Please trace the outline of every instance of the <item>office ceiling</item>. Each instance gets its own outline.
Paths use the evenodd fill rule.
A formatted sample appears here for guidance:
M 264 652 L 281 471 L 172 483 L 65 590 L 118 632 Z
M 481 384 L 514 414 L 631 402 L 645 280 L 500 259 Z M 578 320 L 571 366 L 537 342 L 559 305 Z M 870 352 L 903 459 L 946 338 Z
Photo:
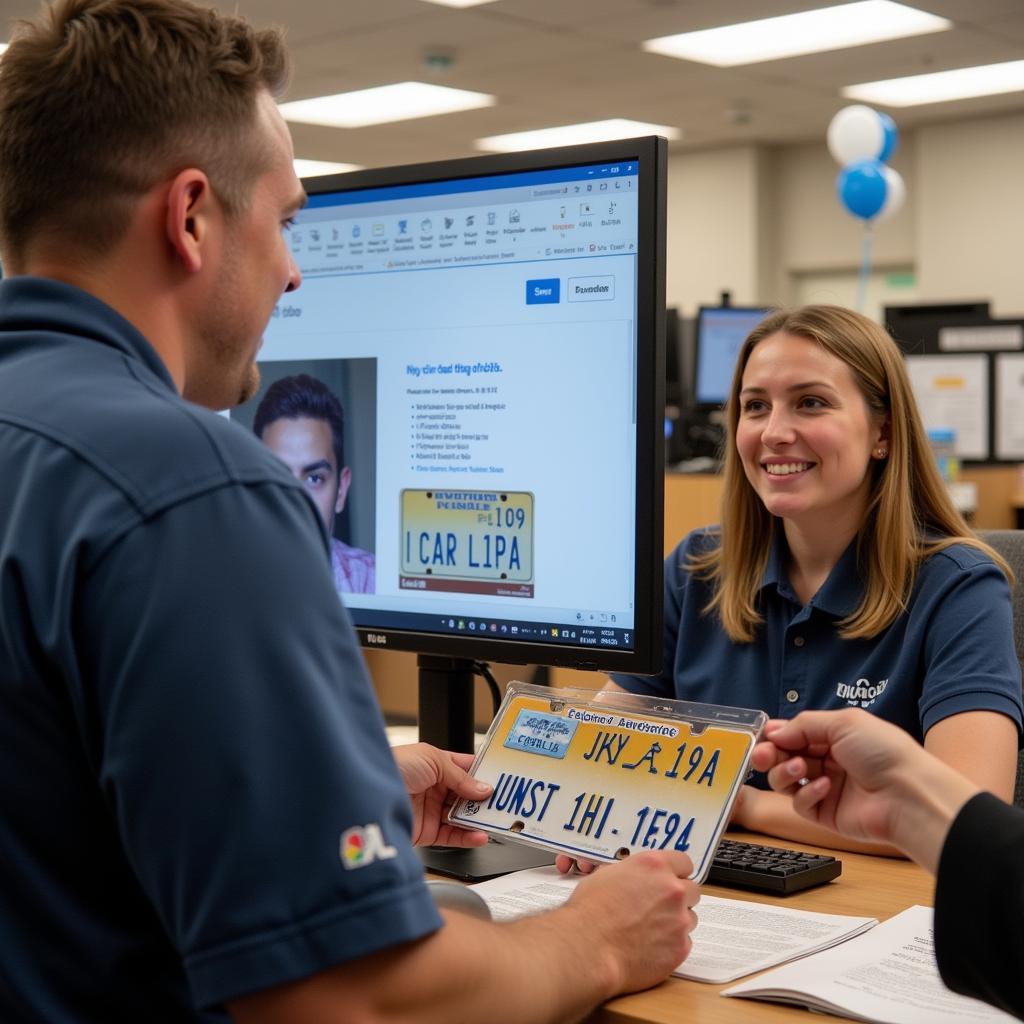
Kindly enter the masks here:
M 724 70 L 643 52 L 642 39 L 822 7 L 830 0 L 502 0 L 461 11 L 417 0 L 234 0 L 217 6 L 242 13 L 258 24 L 284 25 L 297 68 L 288 98 L 296 99 L 415 79 L 494 94 L 499 102 L 492 108 L 356 129 L 293 125 L 297 156 L 374 166 L 471 155 L 478 137 L 618 116 L 673 126 L 684 132 L 671 151 L 746 143 L 768 144 L 823 139 L 830 117 L 847 102 L 838 92 L 845 85 L 913 74 L 1024 58 L 1024 0 L 909 0 L 911 5 L 952 20 L 956 27 L 946 32 Z M 1001 96 L 890 110 L 900 127 L 1024 109 L 1024 91 Z M 35 12 L 35 0 L 0 0 L 2 20 Z

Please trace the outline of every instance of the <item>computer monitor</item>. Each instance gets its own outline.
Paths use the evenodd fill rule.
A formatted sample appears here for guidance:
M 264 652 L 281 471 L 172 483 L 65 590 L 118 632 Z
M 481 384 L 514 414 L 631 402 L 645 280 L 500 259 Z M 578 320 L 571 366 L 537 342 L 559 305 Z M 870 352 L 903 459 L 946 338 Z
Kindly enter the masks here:
M 728 399 L 733 373 L 740 348 L 748 335 L 768 314 L 766 307 L 701 306 L 698 313 L 694 351 L 694 398 L 697 409 L 706 412 L 721 408 Z
M 520 154 L 492 156 L 307 179 L 308 204 L 290 230 L 290 246 L 304 279 L 299 290 L 283 296 L 269 324 L 260 358 L 264 384 L 256 398 L 231 414 L 248 426 L 273 381 L 304 375 L 323 381 L 345 406 L 344 459 L 351 471 L 346 495 L 324 512 L 338 534 L 348 519 L 336 560 L 351 563 L 355 581 L 343 600 L 364 646 L 420 653 L 420 738 L 450 749 L 472 749 L 474 662 L 480 660 L 649 673 L 660 668 L 662 650 L 665 142 L 648 138 Z

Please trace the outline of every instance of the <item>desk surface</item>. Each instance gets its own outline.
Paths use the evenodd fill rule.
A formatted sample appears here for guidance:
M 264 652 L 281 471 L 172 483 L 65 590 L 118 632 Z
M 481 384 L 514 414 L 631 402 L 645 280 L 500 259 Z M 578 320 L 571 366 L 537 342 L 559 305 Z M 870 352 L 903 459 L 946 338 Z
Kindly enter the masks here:
M 750 899 L 809 911 L 877 917 L 881 922 L 914 904 L 933 905 L 933 880 L 924 870 L 907 861 L 840 852 L 844 872 L 835 882 L 785 898 L 766 896 L 708 885 L 704 888 L 707 893 L 719 896 Z M 742 999 L 721 998 L 719 993 L 731 985 L 711 985 L 671 977 L 660 986 L 644 992 L 612 1000 L 589 1017 L 590 1024 L 679 1024 L 682 1020 L 699 1024 L 753 1024 L 789 1021 L 806 1023 L 812 1019 L 804 1009 Z M 751 835 L 751 841 L 811 850 L 815 847 Z

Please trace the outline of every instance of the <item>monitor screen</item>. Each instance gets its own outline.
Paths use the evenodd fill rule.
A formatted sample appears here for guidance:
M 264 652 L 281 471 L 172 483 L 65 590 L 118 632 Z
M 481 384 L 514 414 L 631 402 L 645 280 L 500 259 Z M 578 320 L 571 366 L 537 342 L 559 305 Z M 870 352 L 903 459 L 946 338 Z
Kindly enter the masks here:
M 283 296 L 270 321 L 260 357 L 261 392 L 231 415 L 252 428 L 303 477 L 331 533 L 336 583 L 364 645 L 470 659 L 651 672 L 661 664 L 663 468 L 665 143 L 656 138 L 306 179 L 309 202 L 290 229 L 290 246 L 304 279 L 299 290 Z M 307 409 L 306 402 L 344 412 L 343 430 Z
M 763 320 L 768 311 L 765 307 L 723 307 L 700 307 L 696 329 L 695 354 L 695 404 L 706 409 L 720 407 L 727 401 L 739 349 L 753 328 Z

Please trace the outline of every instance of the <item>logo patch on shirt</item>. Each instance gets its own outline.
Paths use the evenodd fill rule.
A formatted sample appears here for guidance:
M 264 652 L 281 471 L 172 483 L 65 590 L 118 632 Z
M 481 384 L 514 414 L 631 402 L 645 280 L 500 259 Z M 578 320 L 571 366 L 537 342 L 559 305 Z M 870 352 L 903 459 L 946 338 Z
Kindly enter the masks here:
M 836 695 L 850 706 L 866 708 L 871 706 L 877 697 L 883 693 L 888 683 L 888 678 L 881 680 L 876 684 L 872 684 L 867 678 L 860 678 L 854 684 L 841 683 L 837 685 Z
M 365 867 L 378 860 L 392 859 L 398 855 L 395 848 L 385 843 L 380 826 L 374 822 L 363 826 L 353 826 L 342 833 L 340 841 L 340 860 L 346 870 Z

